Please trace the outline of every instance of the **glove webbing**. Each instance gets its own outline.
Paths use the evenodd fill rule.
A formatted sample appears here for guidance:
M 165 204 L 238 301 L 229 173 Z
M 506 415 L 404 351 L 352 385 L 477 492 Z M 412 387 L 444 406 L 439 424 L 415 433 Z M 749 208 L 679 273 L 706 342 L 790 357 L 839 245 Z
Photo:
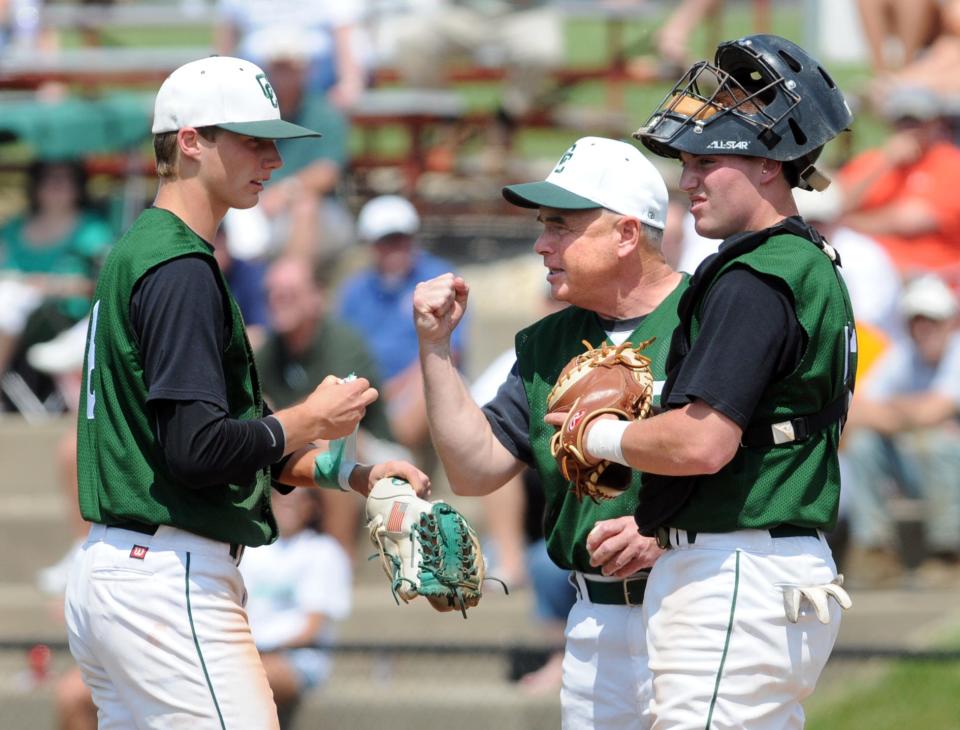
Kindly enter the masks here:
M 421 553 L 419 577 L 421 582 L 420 591 L 422 595 L 431 595 L 431 591 L 425 585 L 431 579 L 443 586 L 450 607 L 458 607 L 465 619 L 467 609 L 464 592 L 478 593 L 487 576 L 478 574 L 480 545 L 454 508 L 440 501 L 431 513 L 422 515 L 419 521 L 411 527 L 418 534 Z M 506 584 L 499 579 L 490 577 L 503 585 L 505 593 L 509 594 Z M 439 519 L 440 515 L 453 517 L 453 519 Z

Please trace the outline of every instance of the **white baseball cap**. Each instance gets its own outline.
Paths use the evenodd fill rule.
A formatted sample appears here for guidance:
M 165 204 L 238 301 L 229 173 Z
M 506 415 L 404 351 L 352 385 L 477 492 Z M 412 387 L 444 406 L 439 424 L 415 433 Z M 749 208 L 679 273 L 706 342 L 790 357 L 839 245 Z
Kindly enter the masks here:
M 357 230 L 360 238 L 368 242 L 374 242 L 386 236 L 393 234 L 403 234 L 411 236 L 417 233 L 420 227 L 420 219 L 414 206 L 407 199 L 397 195 L 384 195 L 373 198 L 365 204 L 358 215 Z
M 320 137 L 320 133 L 282 120 L 275 91 L 260 68 L 249 61 L 225 56 L 213 56 L 184 64 L 172 72 L 162 84 L 156 98 L 152 134 L 176 131 L 184 127 L 198 127 L 215 126 L 251 137 L 274 139 L 309 137 Z
M 656 167 L 632 144 L 611 139 L 596 137 L 585 137 L 578 140 L 566 151 L 545 181 L 511 185 L 503 188 L 502 193 L 507 201 L 517 206 L 529 208 L 549 207 L 565 210 L 582 210 L 604 208 L 620 214 L 636 217 L 643 223 L 662 230 L 665 226 L 668 198 L 666 184 Z
M 941 278 L 933 274 L 925 274 L 911 280 L 905 285 L 900 303 L 901 311 L 904 317 L 908 319 L 916 316 L 922 316 L 935 320 L 946 320 L 958 315 L 958 301 L 953 292 Z

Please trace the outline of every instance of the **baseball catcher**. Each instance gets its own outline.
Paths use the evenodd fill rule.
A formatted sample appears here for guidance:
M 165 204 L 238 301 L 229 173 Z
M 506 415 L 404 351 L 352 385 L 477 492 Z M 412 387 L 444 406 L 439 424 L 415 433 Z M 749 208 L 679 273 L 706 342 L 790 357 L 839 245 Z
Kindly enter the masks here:
M 617 497 L 629 483 L 630 469 L 606 459 L 593 459 L 586 454 L 583 439 L 587 424 L 605 414 L 610 414 L 621 420 L 629 421 L 642 419 L 650 413 L 653 397 L 653 379 L 648 358 L 639 353 L 654 340 L 649 339 L 634 347 L 627 341 L 616 347 L 603 344 L 595 349 L 585 340 L 586 351 L 570 360 L 561 372 L 547 399 L 547 413 L 567 412 L 566 420 L 551 440 L 551 450 L 565 479 L 573 484 L 573 489 L 579 500 L 586 496 L 596 502 Z
M 466 609 L 479 605 L 485 574 L 485 564 L 477 534 L 458 511 L 444 501 L 429 502 L 418 497 L 408 482 L 395 476 L 377 481 L 367 498 L 366 507 L 370 537 L 378 551 L 395 600 L 408 602 L 420 595 L 424 596 L 436 610 L 443 612 L 459 609 L 466 619 Z

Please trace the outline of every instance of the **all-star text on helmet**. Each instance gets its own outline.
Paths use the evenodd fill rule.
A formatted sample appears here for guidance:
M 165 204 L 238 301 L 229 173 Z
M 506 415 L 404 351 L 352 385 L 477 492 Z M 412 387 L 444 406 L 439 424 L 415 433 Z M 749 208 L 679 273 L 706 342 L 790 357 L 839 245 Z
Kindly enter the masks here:
M 790 185 L 804 189 L 824 189 L 830 181 L 813 167 L 825 144 L 847 128 L 852 121 L 852 114 L 843 94 L 827 71 L 799 46 L 781 37 L 760 34 L 722 43 L 717 49 L 713 65 L 704 60 L 692 66 L 673 87 L 653 114 L 634 135 L 651 151 L 661 156 L 677 158 L 681 152 L 697 155 L 727 154 L 766 158 L 784 163 L 784 170 Z

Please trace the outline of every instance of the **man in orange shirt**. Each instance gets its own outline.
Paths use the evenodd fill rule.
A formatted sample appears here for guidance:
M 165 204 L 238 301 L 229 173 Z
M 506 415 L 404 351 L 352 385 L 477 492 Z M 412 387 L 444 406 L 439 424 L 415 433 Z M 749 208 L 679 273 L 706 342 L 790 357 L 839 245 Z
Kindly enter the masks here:
M 960 168 L 960 148 L 951 141 L 940 101 L 931 91 L 917 88 L 903 88 L 892 92 L 885 105 L 885 115 L 893 122 L 894 133 L 882 147 L 866 151 L 852 160 L 840 171 L 839 182 L 844 192 L 844 224 L 872 237 L 887 251 L 902 274 L 934 270 L 949 278 L 960 276 L 960 197 L 957 193 L 957 172 Z

